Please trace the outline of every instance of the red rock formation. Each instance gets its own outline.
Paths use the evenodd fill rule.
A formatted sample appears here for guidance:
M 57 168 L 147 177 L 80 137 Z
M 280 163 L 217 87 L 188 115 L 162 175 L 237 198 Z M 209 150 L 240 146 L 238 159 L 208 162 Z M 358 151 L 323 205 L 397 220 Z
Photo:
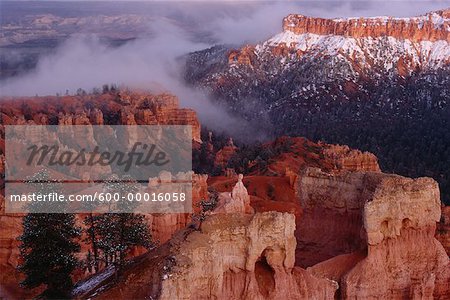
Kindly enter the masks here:
M 283 19 L 283 29 L 286 31 L 291 31 L 297 34 L 310 33 L 321 35 L 339 35 L 358 38 L 359 37 L 373 37 L 390 36 L 399 39 L 408 39 L 415 42 L 443 40 L 450 41 L 450 34 L 447 28 L 450 24 L 448 16 L 450 10 L 445 10 L 432 13 L 419 17 L 406 19 L 385 17 L 375 18 L 332 19 L 317 18 L 294 14 L 289 15 Z
M 443 206 L 442 209 L 442 213 L 440 221 L 437 225 L 436 235 L 436 239 L 443 245 L 448 255 L 450 255 L 450 206 Z
M 228 63 L 231 64 L 235 64 L 251 66 L 254 62 L 256 58 L 256 55 L 254 51 L 254 46 L 248 45 L 247 45 L 243 47 L 243 48 L 230 51 L 228 55 Z
M 153 254 L 149 253 L 143 261 L 126 271 L 118 284 L 105 292 L 97 296 L 101 299 L 121 298 L 126 299 L 142 299 L 150 297 L 164 299 L 302 299 L 312 298 L 321 299 L 333 299 L 337 284 L 330 280 L 316 277 L 309 271 L 294 266 L 295 239 L 293 234 L 295 227 L 293 215 L 287 213 L 267 212 L 253 215 L 245 214 L 218 214 L 210 216 L 202 223 L 201 231 L 186 232 L 184 236 L 172 239 L 168 245 L 170 249 L 164 253 L 157 252 Z
M 91 110 L 89 115 L 90 119 L 90 123 L 93 125 L 102 125 L 104 124 L 104 120 L 102 111 L 100 109 L 96 108 L 95 107 L 92 111 Z
M 237 182 L 233 188 L 231 193 L 226 192 L 220 193 L 218 198 L 218 202 L 215 208 L 212 213 L 253 213 L 253 209 L 250 205 L 250 197 L 246 188 L 243 183 L 243 175 L 239 174 Z
M 352 149 L 345 145 L 332 145 L 320 143 L 318 144 L 324 147 L 323 153 L 326 159 L 331 160 L 336 170 L 363 171 L 381 172 L 376 156 L 374 154 L 367 152 L 362 152 L 358 150 Z
M 176 232 L 185 228 L 188 224 L 192 222 L 192 214 L 188 213 L 167 213 L 163 214 L 153 214 L 148 218 L 151 220 L 150 224 L 153 240 L 163 243 L 170 239 Z M 198 213 L 200 209 L 198 205 L 200 201 L 208 199 L 207 175 L 192 174 L 192 190 L 193 212 Z
M 200 143 L 200 125 L 195 112 L 189 109 L 182 109 L 178 107 L 178 99 L 174 96 L 166 94 L 156 95 L 141 92 L 121 91 L 116 94 L 53 97 L 3 98 L 0 114 L 2 125 L 17 125 L 21 124 L 40 125 L 58 124 L 63 125 L 99 125 L 107 123 L 135 124 L 192 125 L 192 139 Z M 3 196 L 0 200 L 0 269 L 0 298 L 11 299 L 36 295 L 36 291 L 28 292 L 18 286 L 18 282 L 23 279 L 23 275 L 16 270 L 19 254 L 17 237 L 20 236 L 22 228 L 21 223 L 22 215 L 16 214 L 5 214 Z M 190 214 L 176 214 L 162 217 L 154 216 L 148 218 L 152 225 L 151 229 L 156 240 L 165 241 L 171 237 L 173 233 L 187 226 L 191 219 Z M 193 175 L 193 198 L 194 204 L 207 197 L 207 190 L 206 177 Z M 4 153 L 4 128 L 0 125 L 0 130 L 2 134 L 1 145 L 1 153 Z M 3 154 L 1 154 L 0 172 L 4 174 Z M 29 136 L 33 136 L 32 131 L 26 131 Z M 111 119 L 118 115 L 118 120 Z M 80 257 L 84 257 L 85 253 L 81 253 Z M 143 253 L 138 251 L 134 254 Z
M 412 298 L 428 298 L 445 299 L 449 289 L 449 260 L 442 246 L 433 237 L 436 222 L 440 218 L 439 194 L 436 181 L 428 178 L 410 179 L 399 176 L 355 169 L 355 165 L 371 169 L 373 164 L 347 163 L 337 169 L 328 163 L 328 171 L 324 172 L 317 168 L 308 168 L 298 174 L 294 187 L 300 201 L 291 193 L 288 200 L 284 200 L 282 189 L 293 189 L 287 177 L 249 176 L 240 180 L 252 194 L 250 201 L 257 215 L 243 214 L 242 203 L 230 210 L 221 211 L 222 205 L 200 225 L 199 231 L 181 230 L 156 252 L 147 254 L 141 263 L 134 264 L 114 287 L 99 295 L 102 300 L 117 297 L 128 298 L 197 299 L 214 297 L 220 299 L 303 299 L 307 298 L 334 299 L 376 298 L 381 299 Z M 239 198 L 228 194 L 236 179 L 224 177 L 209 179 L 209 184 L 217 190 L 225 192 L 226 204 Z M 342 146 L 332 147 L 328 159 L 324 154 L 323 159 L 341 162 L 349 150 Z M 276 183 L 273 199 L 267 198 L 261 186 L 268 182 Z M 360 162 L 367 154 L 357 152 L 349 156 Z M 286 211 L 293 208 L 295 214 L 272 212 L 275 210 Z M 321 153 L 319 147 L 313 147 L 310 151 Z M 273 210 L 267 213 L 258 213 L 266 210 Z M 301 206 L 289 205 L 298 202 Z
M 437 183 L 429 178 L 410 179 L 395 175 L 369 172 L 357 172 L 325 173 L 318 170 L 309 169 L 297 180 L 303 209 L 303 221 L 298 225 L 296 234 L 298 242 L 297 257 L 301 262 L 311 265 L 323 261 L 311 268 L 313 273 L 340 282 L 340 294 L 343 299 L 366 298 L 416 298 L 427 299 L 431 298 L 444 299 L 450 288 L 449 259 L 443 247 L 434 237 L 437 222 L 440 217 L 440 203 Z M 325 261 L 326 256 L 336 256 Z M 334 220 L 333 226 L 327 220 Z M 364 259 L 360 256 L 366 252 Z
M 217 166 L 222 167 L 222 168 L 227 166 L 227 164 L 230 159 L 236 152 L 238 148 L 233 144 L 233 140 L 230 138 L 227 144 L 221 149 L 216 153 L 214 163 Z
M 2 120 L 2 125 L 17 125 L 21 124 L 40 125 L 91 125 L 111 124 L 144 125 L 192 125 L 192 137 L 194 141 L 201 142 L 200 133 L 200 125 L 195 112 L 191 109 L 180 108 L 178 99 L 174 96 L 167 94 L 155 95 L 143 92 L 135 92 L 124 90 L 116 93 L 96 95 L 55 97 L 51 96 L 43 97 L 1 98 L 2 104 L 1 112 Z M 105 122 L 105 115 L 108 117 Z M 41 112 L 36 114 L 32 112 Z
M 370 171 L 379 172 L 380 170 L 376 156 L 371 153 L 349 148 L 348 146 L 332 145 L 320 142 L 316 143 L 310 141 L 304 138 L 297 137 L 293 138 L 289 137 L 281 137 L 272 142 L 263 146 L 278 154 L 268 160 L 268 166 L 265 171 L 260 168 L 256 165 L 252 174 L 267 175 L 289 176 L 291 178 L 307 167 L 315 167 L 330 171 L 333 170 Z

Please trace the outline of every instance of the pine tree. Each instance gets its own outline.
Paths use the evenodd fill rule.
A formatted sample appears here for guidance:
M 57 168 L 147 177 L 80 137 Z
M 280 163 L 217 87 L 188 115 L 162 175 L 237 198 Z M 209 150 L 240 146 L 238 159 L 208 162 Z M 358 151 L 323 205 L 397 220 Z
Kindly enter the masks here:
M 126 255 L 133 247 L 142 246 L 148 248 L 152 245 L 151 240 L 151 235 L 143 214 L 130 213 L 136 208 L 138 203 L 125 200 L 117 203 L 116 211 L 121 211 L 118 213 L 107 213 L 102 215 L 99 219 L 97 228 L 99 237 L 98 245 L 104 254 L 106 264 L 114 263 L 119 272 L 125 263 Z M 115 176 L 105 182 L 104 188 L 105 192 L 114 193 L 119 193 L 121 198 L 129 193 L 136 193 L 139 189 L 139 185 L 135 180 L 128 176 L 119 178 Z
M 85 218 L 84 223 L 86 226 L 85 232 L 87 233 L 87 238 L 83 241 L 88 244 L 92 247 L 92 254 L 89 249 L 90 259 L 89 263 L 92 268 L 93 267 L 95 273 L 97 273 L 100 269 L 99 247 L 98 246 L 98 224 L 102 217 L 101 215 L 94 215 L 91 211 Z M 90 272 L 92 271 L 91 267 Z
M 70 275 L 74 270 L 78 263 L 74 254 L 80 250 L 80 246 L 76 241 L 80 234 L 80 228 L 76 227 L 74 215 L 65 213 L 36 213 L 32 211 L 42 211 L 42 204 L 38 202 L 32 202 L 29 207 L 30 211 L 23 219 L 23 233 L 19 238 L 21 242 L 20 248 L 20 252 L 24 262 L 17 268 L 27 276 L 21 283 L 24 287 L 32 289 L 46 284 L 46 289 L 40 296 L 49 299 L 60 299 L 69 298 L 73 283 Z M 53 192 L 58 192 L 60 188 L 59 184 L 50 181 L 50 177 L 47 171 L 43 170 L 28 178 L 27 182 L 36 189 L 36 194 L 47 194 Z M 63 209 L 63 203 L 59 202 L 54 204 L 60 206 L 59 209 Z

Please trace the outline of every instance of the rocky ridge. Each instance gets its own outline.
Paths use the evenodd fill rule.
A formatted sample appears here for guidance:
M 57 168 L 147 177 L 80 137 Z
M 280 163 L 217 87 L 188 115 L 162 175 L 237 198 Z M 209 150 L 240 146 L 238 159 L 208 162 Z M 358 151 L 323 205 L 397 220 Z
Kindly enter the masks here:
M 449 9 L 417 17 L 400 19 L 387 17 L 351 19 L 325 19 L 293 15 L 284 18 L 284 31 L 256 45 L 244 45 L 236 49 L 231 49 L 226 46 L 217 46 L 190 54 L 186 60 L 185 78 L 187 82 L 212 94 L 213 98 L 236 114 L 247 120 L 260 120 L 259 126 L 275 136 L 285 135 L 304 136 L 314 141 L 322 140 L 331 143 L 341 143 L 375 154 L 384 170 L 410 177 L 430 176 L 439 182 L 444 203 L 448 203 L 450 192 L 448 165 L 439 163 L 448 156 L 445 149 L 449 147 L 448 121 L 450 92 L 449 69 L 450 50 L 448 38 Z
M 387 17 L 349 19 L 326 19 L 296 15 L 289 15 L 283 19 L 283 32 L 256 46 L 245 46 L 241 49 L 232 51 L 228 57 L 228 61 L 231 66 L 241 64 L 256 67 L 269 61 L 270 57 L 281 57 L 280 63 L 282 68 L 289 68 L 293 61 L 300 59 L 313 60 L 317 58 L 330 56 L 332 63 L 344 62 L 348 65 L 347 78 L 356 79 L 363 74 L 382 74 L 389 73 L 407 76 L 417 70 L 424 70 L 440 68 L 449 64 L 450 48 L 450 22 L 448 10 L 428 14 L 420 17 L 399 19 Z
M 449 259 L 443 247 L 433 236 L 441 214 L 438 188 L 436 182 L 428 178 L 411 179 L 389 174 L 366 172 L 359 173 L 343 172 L 336 174 L 325 173 L 316 169 L 307 169 L 297 182 L 303 209 L 303 220 L 297 227 L 296 235 L 300 249 L 297 253 L 298 259 L 311 258 L 302 264 L 312 265 L 311 269 L 327 278 L 337 279 L 340 284 L 340 294 L 343 299 L 360 298 L 427 298 L 444 299 L 449 287 Z M 326 222 L 331 219 L 340 223 L 339 229 Z M 311 235 L 320 228 L 324 235 Z M 327 254 L 334 257 L 325 260 Z M 325 220 L 319 224 L 315 220 Z
M 449 289 L 449 259 L 440 243 L 435 240 L 433 234 L 440 216 L 440 207 L 436 182 L 428 178 L 410 179 L 399 176 L 374 172 L 360 172 L 342 171 L 330 173 L 314 168 L 310 168 L 301 173 L 296 183 L 300 201 L 304 210 L 302 216 L 311 223 L 296 223 L 294 215 L 288 213 L 270 212 L 243 213 L 244 204 L 232 195 L 229 201 L 235 201 L 234 208 L 224 212 L 220 206 L 209 214 L 197 230 L 184 231 L 183 236 L 175 235 L 167 244 L 170 249 L 163 256 L 159 253 L 150 253 L 143 259 L 159 267 L 151 273 L 148 265 L 135 265 L 128 269 L 117 285 L 98 295 L 100 299 L 119 297 L 171 299 L 175 298 L 192 299 L 277 299 L 282 298 L 291 299 L 308 298 L 331 299 L 378 298 L 390 299 L 407 298 L 430 299 L 445 299 Z M 320 249 L 298 252 L 297 246 L 308 239 L 307 243 L 312 246 L 318 242 L 317 238 L 326 242 L 319 246 L 334 251 L 331 258 L 322 257 L 308 267 L 301 266 L 302 260 Z M 246 193 L 241 187 L 239 179 L 234 189 L 239 189 L 244 197 Z M 332 237 L 341 244 L 352 243 L 343 248 L 328 238 Z M 316 207 L 329 211 L 330 215 L 324 216 Z M 311 234 L 307 231 L 315 231 L 315 239 Z M 334 230 L 327 222 L 333 221 Z M 143 282 L 154 282 L 149 284 L 142 286 Z
M 399 39 L 408 39 L 415 42 L 443 40 L 450 41 L 449 27 L 450 25 L 450 10 L 443 10 L 430 13 L 422 16 L 409 18 L 379 17 L 363 18 L 331 19 L 327 19 L 311 17 L 295 14 L 289 15 L 283 19 L 283 27 L 284 31 L 290 31 L 296 34 L 311 33 L 321 35 L 338 35 L 358 38 L 359 37 L 370 37 L 374 38 L 384 36 L 390 36 Z
M 192 135 L 194 143 L 200 143 L 200 125 L 195 112 L 189 109 L 180 108 L 176 97 L 168 94 L 155 95 L 140 91 L 123 90 L 99 95 L 88 95 L 53 97 L 1 98 L 2 104 L 0 111 L 0 130 L 1 134 L 0 145 L 0 173 L 4 175 L 4 125 L 83 125 L 87 126 L 94 125 L 153 125 L 157 124 L 168 125 L 192 125 Z M 0 297 L 10 298 L 25 297 L 32 297 L 36 291 L 26 291 L 19 287 L 18 283 L 22 280 L 22 275 L 16 269 L 19 262 L 19 242 L 16 238 L 20 236 L 22 229 L 22 214 L 6 214 L 3 195 L 0 200 L 0 227 L 2 228 L 0 236 L 0 267 L 5 271 L 0 274 Z M 192 221 L 191 214 L 148 214 L 147 219 L 155 241 L 164 242 L 168 240 L 175 231 L 185 227 Z M 193 174 L 192 179 L 193 188 L 192 195 L 194 204 L 207 197 L 207 176 Z M 81 271 L 76 276 L 77 280 L 89 275 Z M 32 129 L 25 131 L 29 139 L 34 138 Z M 87 251 L 84 246 L 79 258 L 84 258 Z M 3 176 L 0 180 L 1 187 L 0 192 L 4 194 Z M 133 255 L 143 254 L 138 250 Z M 82 225 L 82 216 L 78 221 Z M 81 179 L 86 174 L 79 174 Z M 92 169 L 92 172 L 101 171 Z
M 365 297 L 415 297 L 444 299 L 449 290 L 448 257 L 443 247 L 434 237 L 436 222 L 440 220 L 439 190 L 435 181 L 428 178 L 412 179 L 381 173 L 375 155 L 343 146 L 311 142 L 303 138 L 282 137 L 264 146 L 272 152 L 266 174 L 259 168 L 254 168 L 252 176 L 244 177 L 230 173 L 228 177 L 209 178 L 205 175 L 193 175 L 194 214 L 199 213 L 199 203 L 208 198 L 208 186 L 214 187 L 218 193 L 216 207 L 197 220 L 191 214 L 156 214 L 147 216 L 154 238 L 162 242 L 160 246 L 149 253 L 137 252 L 132 255 L 142 255 L 134 259 L 116 283 L 106 276 L 94 286 L 85 288 L 82 283 L 76 288 L 84 292 L 76 295 L 80 298 L 142 298 L 149 297 L 166 299 L 179 298 L 192 299 L 207 298 L 212 295 L 220 299 L 238 298 L 257 299 L 299 298 L 342 299 Z M 170 119 L 150 114 L 147 119 L 140 116 L 141 111 L 164 111 L 163 107 L 176 111 L 176 99 L 167 95 L 150 97 L 127 92 L 111 101 L 107 94 L 78 101 L 67 98 L 59 99 L 64 106 L 58 110 L 50 105 L 42 113 L 30 114 L 30 108 L 40 112 L 40 105 L 31 100 L 25 105 L 20 102 L 2 109 L 2 121 L 6 124 L 29 124 L 57 122 L 61 124 L 85 124 L 123 122 L 127 124 L 140 124 L 144 121 L 164 120 L 191 123 L 189 118 Z M 1 293 L 7 297 L 25 296 L 16 283 L 22 278 L 15 270 L 18 256 L 16 236 L 20 234 L 20 215 L 1 215 L 0 220 L 10 236 L 0 238 L 1 265 L 8 270 L 1 278 Z M 90 279 L 108 275 L 106 270 Z M 116 102 L 123 108 L 116 110 Z M 88 107 L 85 112 L 80 103 Z

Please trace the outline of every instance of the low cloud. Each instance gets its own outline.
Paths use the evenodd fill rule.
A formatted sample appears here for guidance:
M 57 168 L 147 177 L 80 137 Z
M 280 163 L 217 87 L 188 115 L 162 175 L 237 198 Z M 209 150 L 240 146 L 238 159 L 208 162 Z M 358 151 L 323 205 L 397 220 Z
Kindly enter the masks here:
M 187 53 L 207 48 L 216 43 L 239 45 L 245 43 L 255 43 L 266 39 L 280 31 L 282 18 L 290 13 L 298 13 L 306 15 L 324 17 L 375 16 L 379 15 L 412 16 L 445 7 L 442 2 L 403 1 L 399 2 L 358 1 L 354 2 L 301 2 L 277 2 L 269 4 L 247 3 L 231 3 L 220 5 L 203 6 L 199 9 L 185 5 L 185 9 L 164 10 L 149 26 L 154 35 L 141 37 L 117 47 L 111 47 L 102 42 L 99 37 L 91 35 L 74 35 L 63 43 L 49 55 L 41 56 L 35 69 L 24 75 L 2 81 L 0 88 L 3 95 L 53 95 L 57 93 L 64 94 L 68 89 L 71 94 L 79 88 L 87 90 L 111 83 L 159 91 L 167 91 L 178 96 L 182 106 L 196 109 L 203 123 L 215 129 L 237 132 L 249 127 L 243 121 L 233 117 L 211 102 L 203 92 L 188 87 L 183 83 L 180 66 L 177 59 Z
M 219 16 L 215 19 L 212 28 L 214 28 L 213 34 L 214 38 L 222 43 L 231 44 L 254 43 L 265 40 L 277 33 L 280 32 L 283 18 L 289 14 L 295 13 L 310 16 L 326 18 L 365 17 L 383 16 L 404 17 L 409 17 L 421 15 L 431 11 L 442 9 L 450 6 L 450 1 L 407 1 L 403 0 L 395 1 L 341 1 L 333 0 L 331 1 L 280 1 L 258 5 L 245 7 L 244 13 L 234 14 L 227 14 Z
M 188 39 L 184 31 L 166 21 L 159 21 L 152 24 L 152 31 L 158 33 L 152 38 L 140 38 L 118 47 L 106 46 L 97 36 L 73 36 L 56 49 L 55 53 L 41 58 L 38 63 L 36 69 L 25 75 L 5 81 L 1 86 L 2 94 L 16 96 L 53 95 L 57 93 L 64 94 L 68 90 L 70 94 L 74 94 L 79 87 L 87 91 L 112 83 L 133 88 L 149 90 L 155 93 L 168 92 L 178 96 L 181 106 L 195 109 L 202 122 L 213 129 L 240 135 L 243 128 L 247 127 L 244 121 L 230 115 L 218 105 L 212 103 L 204 92 L 185 85 L 181 77 L 182 71 L 177 59 L 186 53 L 207 48 L 211 45 L 198 42 L 193 42 Z

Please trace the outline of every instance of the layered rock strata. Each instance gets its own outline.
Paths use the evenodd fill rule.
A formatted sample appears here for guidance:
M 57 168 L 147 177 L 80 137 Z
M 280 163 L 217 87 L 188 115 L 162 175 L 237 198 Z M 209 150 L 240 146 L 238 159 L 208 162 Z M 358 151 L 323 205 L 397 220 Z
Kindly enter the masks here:
M 377 298 L 390 299 L 406 298 L 417 299 L 445 299 L 450 287 L 449 259 L 443 247 L 434 237 L 436 225 L 441 216 L 438 184 L 430 178 L 410 179 L 395 175 L 369 172 L 357 172 L 325 173 L 317 169 L 307 169 L 298 180 L 299 195 L 304 209 L 301 223 L 297 225 L 296 237 L 298 241 L 297 258 L 304 264 L 311 265 L 316 275 L 321 274 L 326 278 L 332 278 L 340 283 L 339 295 L 344 299 L 362 298 L 367 299 Z M 326 256 L 335 256 L 327 260 Z M 332 224 L 326 220 L 334 220 Z

